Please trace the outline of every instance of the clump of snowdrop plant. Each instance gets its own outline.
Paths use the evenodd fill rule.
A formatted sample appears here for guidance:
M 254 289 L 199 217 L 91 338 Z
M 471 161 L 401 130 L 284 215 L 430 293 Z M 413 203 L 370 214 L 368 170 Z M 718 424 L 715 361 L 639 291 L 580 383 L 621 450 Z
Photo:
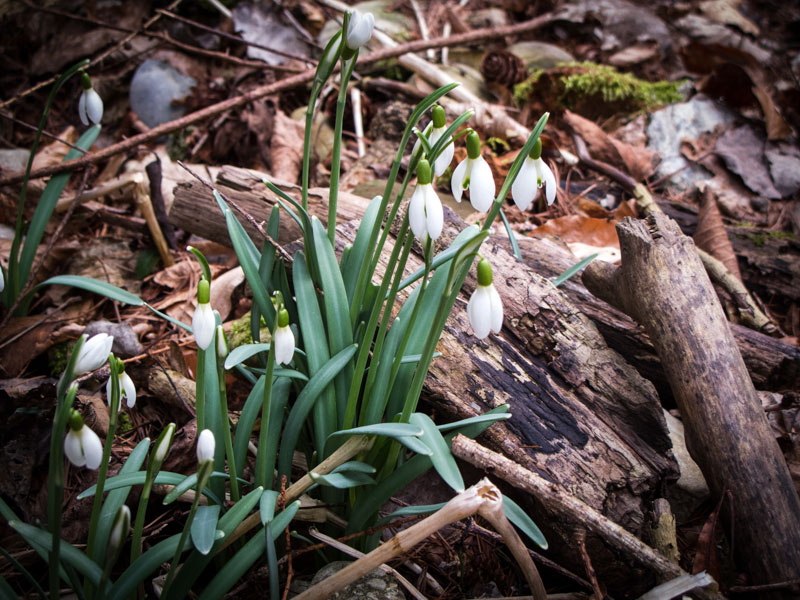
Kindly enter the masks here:
M 193 335 L 197 345 L 195 404 L 197 439 L 197 467 L 190 475 L 160 472 L 176 428 L 171 423 L 152 447 L 149 440 L 140 441 L 116 478 L 105 479 L 116 416 L 123 394 L 131 405 L 136 392 L 116 357 L 109 360 L 110 427 L 98 468 L 98 483 L 80 496 L 94 496 L 93 518 L 86 552 L 69 552 L 69 561 L 81 561 L 84 586 L 95 597 L 135 598 L 143 582 L 166 575 L 160 597 L 170 600 L 201 594 L 202 599 L 224 597 L 257 561 L 266 556 L 271 597 L 279 597 L 278 541 L 298 511 L 300 494 L 309 494 L 335 511 L 347 534 L 372 526 L 384 501 L 432 466 L 456 493 L 466 488 L 448 444 L 456 433 L 475 436 L 497 420 L 511 417 L 504 405 L 485 415 L 449 424 L 444 432 L 416 408 L 439 338 L 463 284 L 514 182 L 543 130 L 548 116 L 542 117 L 511 167 L 498 193 L 476 131 L 463 129 L 474 113 L 467 111 L 449 123 L 440 102 L 457 84 L 445 85 L 424 98 L 411 114 L 383 189 L 368 205 L 355 236 L 342 244 L 335 227 L 344 113 L 348 87 L 359 53 L 372 35 L 374 17 L 351 10 L 320 56 L 309 97 L 299 200 L 264 179 L 275 205 L 269 214 L 256 215 L 267 236 L 250 238 L 221 193 L 213 192 L 252 295 L 251 342 L 230 349 L 218 315 L 210 305 L 211 272 L 203 255 L 191 247 L 203 270 L 191 326 L 164 316 L 138 297 L 105 283 L 74 277 L 50 280 L 100 291 L 118 301 L 145 306 Z M 109 358 L 110 340 L 79 340 L 60 389 L 55 423 L 57 460 L 51 456 L 49 528 L 54 550 L 49 554 L 51 595 L 57 597 L 60 587 L 60 512 L 63 489 L 62 439 L 76 392 L 73 373 L 97 368 Z M 338 85 L 327 224 L 308 213 L 312 123 L 321 89 L 335 75 Z M 458 201 L 466 190 L 483 220 L 450 237 L 444 235 L 444 213 L 432 178 L 447 171 L 460 138 L 466 134 L 467 158 L 453 171 L 452 192 Z M 189 492 L 192 504 L 179 533 L 151 543 L 144 539 L 143 524 L 151 490 L 157 479 L 173 486 L 162 501 L 168 505 Z M 111 534 L 111 522 L 132 487 L 142 486 L 127 568 L 117 567 L 104 574 L 103 550 Z M 502 326 L 502 310 L 487 260 L 478 260 L 478 284 L 467 311 L 476 336 L 481 339 Z M 276 244 L 283 217 L 301 226 L 303 242 L 287 262 Z M 234 422 L 229 417 L 225 380 L 233 375 L 253 386 Z M 96 461 L 97 445 L 86 434 L 70 433 L 69 452 Z M 423 266 L 408 276 L 407 264 L 416 238 L 422 247 Z M 520 510 L 508 517 L 528 532 L 539 530 Z M 296 455 L 305 455 L 309 473 L 297 470 Z M 418 123 L 430 111 L 431 124 L 420 132 Z M 416 176 L 416 183 L 408 205 L 402 201 Z M 377 541 L 361 537 L 364 551 Z M 77 417 L 70 431 L 82 432 Z M 410 149 L 411 136 L 416 134 L 419 143 Z M 19 524 L 17 531 L 35 534 Z

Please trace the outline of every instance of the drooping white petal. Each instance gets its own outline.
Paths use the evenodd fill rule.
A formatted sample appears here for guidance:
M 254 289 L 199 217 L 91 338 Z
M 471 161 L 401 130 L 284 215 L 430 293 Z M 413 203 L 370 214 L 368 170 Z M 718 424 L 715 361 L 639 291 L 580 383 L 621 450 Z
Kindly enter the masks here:
M 491 328 L 494 333 L 499 333 L 502 328 L 503 316 L 503 308 L 502 301 L 493 284 L 488 286 L 488 291 L 490 298 L 490 322 Z
M 104 364 L 108 358 L 113 344 L 113 337 L 105 333 L 99 333 L 86 340 L 81 348 L 74 367 L 74 374 L 78 375 L 86 372 L 95 370 Z
M 1 293 L 4 289 L 5 284 L 4 277 L 3 269 L 1 267 L 0 269 L 0 291 Z
M 79 118 L 84 126 L 89 126 L 89 121 L 86 109 L 86 92 L 80 94 L 78 105 Z
M 134 383 L 130 377 L 126 372 L 123 372 L 120 377 L 120 383 L 121 391 L 123 391 L 126 399 L 127 408 L 131 408 L 135 405 L 136 399 L 136 389 Z
M 293 357 L 295 349 L 295 338 L 290 326 L 278 327 L 274 335 L 275 355 L 275 360 L 278 365 L 289 364 Z
M 481 286 L 479 285 L 473 293 L 469 301 L 467 308 L 467 313 L 475 335 L 479 339 L 483 339 L 489 335 L 491 328 L 491 299 L 488 290 L 488 286 Z
M 86 462 L 81 445 L 81 440 L 78 432 L 70 428 L 64 439 L 64 454 L 71 463 L 77 467 L 83 467 L 86 463 Z
M 202 463 L 206 461 L 214 459 L 215 447 L 215 439 L 212 431 L 208 429 L 204 429 L 200 433 L 197 439 L 197 455 L 198 463 Z
M 417 185 L 410 200 L 408 210 L 409 224 L 413 233 L 418 240 L 424 241 L 427 234 L 427 226 L 425 212 L 425 199 L 423 186 Z
M 113 523 L 112 529 L 109 536 L 108 541 L 109 550 L 113 552 L 118 549 L 129 532 L 131 516 L 129 507 L 123 504 L 118 510 Z
M 483 212 L 487 212 L 490 208 L 494 199 L 496 187 L 491 168 L 482 156 L 480 156 L 473 161 L 469 187 L 471 204 L 476 211 Z
M 374 25 L 374 17 L 371 13 L 367 13 L 362 16 L 357 10 L 353 10 L 350 19 L 346 39 L 346 45 L 350 48 L 354 50 L 361 47 L 370 39 Z
M 96 470 L 99 466 L 102 460 L 103 449 L 101 441 L 95 432 L 87 426 L 85 424 L 80 432 L 81 444 L 83 450 L 83 454 L 85 458 L 85 467 L 91 470 Z
M 216 327 L 213 311 L 209 303 L 199 303 L 194 313 L 192 321 L 192 326 L 195 339 L 198 347 L 205 350 L 210 346 Z
M 541 158 L 536 160 L 537 178 L 537 182 L 540 178 L 545 187 L 546 198 L 548 206 L 553 204 L 556 197 L 557 185 L 552 170 Z
M 429 184 L 424 186 L 425 201 L 426 225 L 428 235 L 433 239 L 437 239 L 441 234 L 443 227 L 443 210 L 441 202 L 432 185 Z
M 454 144 L 451 142 L 445 147 L 437 158 L 434 164 L 434 171 L 437 176 L 441 176 L 447 169 L 452 161 L 454 154 Z
M 93 87 L 84 91 L 82 98 L 85 98 L 85 104 L 84 104 L 86 116 L 91 123 L 99 124 L 102 119 L 104 107 L 102 99 Z
M 464 188 L 463 186 L 464 180 L 467 174 L 467 165 L 469 159 L 465 159 L 459 163 L 453 173 L 451 180 L 451 191 L 456 201 L 460 203 Z
M 522 211 L 527 210 L 538 192 L 536 167 L 532 158 L 526 157 L 515 180 L 512 184 L 512 196 L 517 207 Z

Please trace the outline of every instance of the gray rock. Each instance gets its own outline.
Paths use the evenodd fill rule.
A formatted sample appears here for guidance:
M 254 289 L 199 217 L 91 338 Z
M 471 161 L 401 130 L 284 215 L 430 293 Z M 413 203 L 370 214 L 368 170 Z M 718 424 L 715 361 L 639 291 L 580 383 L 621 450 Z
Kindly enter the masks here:
M 29 155 L 29 150 L 21 149 L 0 149 L 0 167 L 3 171 L 16 172 L 25 170 Z
M 795 194 L 800 188 L 800 151 L 793 145 L 786 143 L 773 143 L 769 142 L 764 152 L 769 165 L 770 174 L 777 190 L 785 197 Z
M 139 342 L 136 334 L 128 323 L 115 323 L 104 320 L 91 322 L 83 331 L 90 337 L 99 333 L 105 333 L 114 337 L 112 351 L 118 358 L 128 358 L 142 353 L 142 346 Z
M 167 62 L 147 58 L 137 69 L 131 82 L 129 96 L 131 108 L 146 125 L 151 128 L 163 123 L 171 121 L 182 116 L 184 112 L 182 107 L 183 101 L 191 92 L 196 83 L 195 79 L 178 71 Z
M 706 169 L 696 165 L 690 165 L 680 152 L 681 139 L 697 139 L 701 134 L 711 132 L 715 127 L 727 125 L 734 120 L 734 113 L 704 96 L 696 96 L 688 102 L 673 104 L 653 113 L 647 128 L 648 143 L 647 148 L 659 153 L 661 160 L 656 170 L 656 177 L 664 177 L 674 173 L 669 179 L 672 185 L 680 189 L 690 189 L 695 182 L 708 179 L 710 175 Z
M 560 47 L 542 42 L 532 41 L 522 41 L 508 47 L 508 51 L 514 54 L 523 60 L 529 72 L 535 70 L 553 68 L 560 64 L 565 63 L 575 62 L 574 57 Z
M 240 2 L 233 10 L 233 21 L 235 30 L 240 33 L 245 40 L 300 56 L 308 56 L 308 46 L 299 36 L 296 29 L 286 25 L 279 11 L 274 8 L 272 3 Z M 248 46 L 247 53 L 248 57 L 263 61 L 270 65 L 277 65 L 285 63 L 288 59 L 284 56 L 259 48 Z
M 330 596 L 330 600 L 404 600 L 405 596 L 396 580 L 392 575 L 385 573 L 380 569 L 375 569 L 353 583 L 347 586 L 339 592 Z M 348 561 L 335 561 L 326 565 L 316 573 L 312 581 L 313 586 L 350 564 Z

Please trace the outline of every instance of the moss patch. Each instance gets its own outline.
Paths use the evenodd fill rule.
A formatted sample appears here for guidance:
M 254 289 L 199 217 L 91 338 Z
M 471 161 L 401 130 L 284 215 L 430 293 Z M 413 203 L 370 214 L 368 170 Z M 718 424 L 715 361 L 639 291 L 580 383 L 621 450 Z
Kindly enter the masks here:
M 550 110 L 556 105 L 569 109 L 588 118 L 599 118 L 621 113 L 629 114 L 652 110 L 658 107 L 684 100 L 678 89 L 682 82 L 646 81 L 627 73 L 620 73 L 612 67 L 588 62 L 567 64 L 555 68 L 537 72 L 514 88 L 514 99 L 520 104 L 531 102 L 542 105 L 543 110 Z

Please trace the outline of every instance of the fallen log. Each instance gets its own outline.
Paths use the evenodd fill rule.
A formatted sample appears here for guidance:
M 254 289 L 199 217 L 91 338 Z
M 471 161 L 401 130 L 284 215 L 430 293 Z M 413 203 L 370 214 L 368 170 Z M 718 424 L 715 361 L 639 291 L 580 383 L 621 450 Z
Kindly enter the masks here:
M 658 353 L 684 420 L 688 448 L 705 475 L 714 496 L 718 499 L 728 491 L 733 495 L 735 514 L 727 515 L 732 521 L 737 559 L 756 584 L 778 583 L 800 577 L 800 503 L 785 462 L 768 424 L 754 387 L 735 344 L 724 314 L 691 240 L 683 234 L 675 222 L 662 213 L 652 212 L 644 222 L 626 219 L 617 226 L 622 255 L 622 266 L 617 268 L 605 263 L 593 263 L 584 271 L 583 280 L 588 289 L 628 313 L 645 327 Z M 773 597 L 790 597 L 776 592 Z

